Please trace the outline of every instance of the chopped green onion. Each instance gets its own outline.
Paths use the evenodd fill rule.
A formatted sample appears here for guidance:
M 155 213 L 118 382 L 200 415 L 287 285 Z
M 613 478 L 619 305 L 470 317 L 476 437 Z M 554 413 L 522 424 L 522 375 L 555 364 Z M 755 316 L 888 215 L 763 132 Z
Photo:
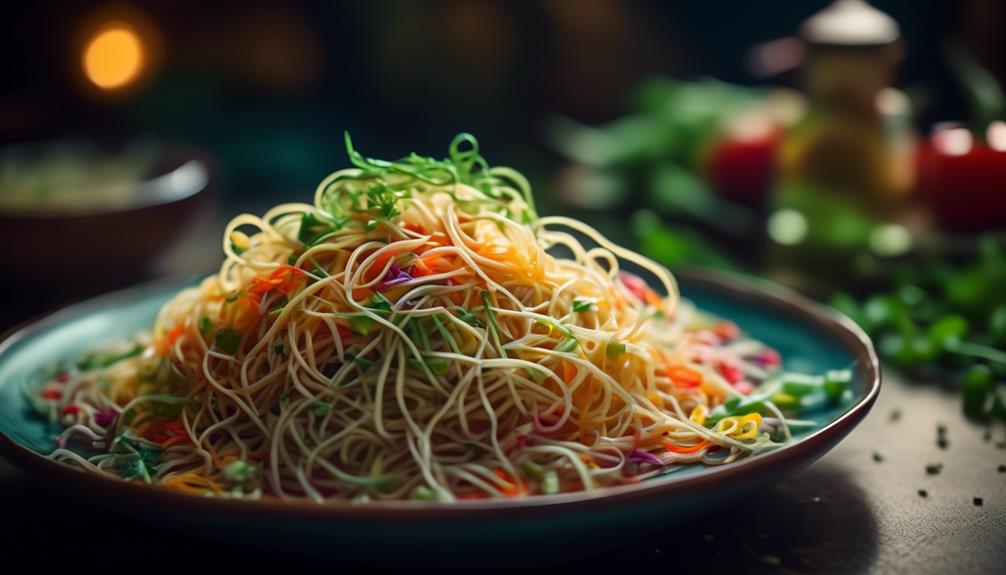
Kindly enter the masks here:
M 544 475 L 542 481 L 542 492 L 545 494 L 555 494 L 560 492 L 560 486 L 559 479 L 557 473 L 553 470 L 549 470 Z
M 489 323 L 491 336 L 494 344 L 501 358 L 506 358 L 507 355 L 501 343 L 499 333 L 502 331 L 497 321 L 495 313 L 492 308 L 491 296 L 488 291 L 482 291 L 481 296 Z
M 606 346 L 605 353 L 606 351 L 606 356 L 610 359 L 616 359 L 623 354 L 626 350 L 626 346 L 624 343 L 616 341 L 609 341 Z
M 534 481 L 542 481 L 544 477 L 544 471 L 542 467 L 530 461 L 526 461 L 522 463 L 522 468 L 527 476 Z
M 445 359 L 439 357 L 423 356 L 423 361 L 420 361 L 415 358 L 409 358 L 408 361 L 413 367 L 422 371 L 428 370 L 435 375 L 443 375 L 448 371 L 450 363 Z
M 331 405 L 321 402 L 317 402 L 312 405 L 310 409 L 315 416 L 319 417 L 323 417 L 328 414 L 331 408 Z
M 587 300 L 583 300 L 575 299 L 572 303 L 572 308 L 574 312 L 579 313 L 591 311 L 594 307 L 594 302 Z
M 545 374 L 541 370 L 532 368 L 526 368 L 525 370 L 529 376 L 536 384 L 540 384 L 545 378 Z
M 832 404 L 840 403 L 844 392 L 848 389 L 853 377 L 851 370 L 831 370 L 825 373 L 823 386 L 825 394 Z
M 487 451 L 484 447 L 476 443 L 472 442 L 463 442 L 462 445 L 467 449 L 473 453 L 477 455 L 481 455 Z
M 458 318 L 475 328 L 480 328 L 484 327 L 482 320 L 475 314 L 459 306 L 455 308 L 458 313 Z
M 375 293 L 366 307 L 378 311 L 391 311 L 392 307 L 392 303 L 383 294 Z
M 798 398 L 805 396 L 809 394 L 821 391 L 825 381 L 824 377 L 794 373 L 785 373 L 782 377 L 782 393 Z
M 124 352 L 103 357 L 98 360 L 98 366 L 102 368 L 108 367 L 122 360 L 140 355 L 144 350 L 143 346 L 137 343 L 131 348 Z
M 218 331 L 214 339 L 214 344 L 222 351 L 228 354 L 233 355 L 239 348 L 241 341 L 241 335 L 231 328 L 226 328 Z
M 436 315 L 432 315 L 431 318 L 436 329 L 447 344 L 454 353 L 461 353 L 458 345 L 455 339 L 446 328 Z
M 411 496 L 411 500 L 424 501 L 432 501 L 436 500 L 436 496 L 434 492 L 428 488 L 424 486 L 418 486 L 413 489 Z
M 241 483 L 253 477 L 257 471 L 256 467 L 242 460 L 236 460 L 226 466 L 223 471 L 226 478 L 233 482 Z
M 555 347 L 554 351 L 562 353 L 569 353 L 575 350 L 579 347 L 579 342 L 576 338 L 571 336 L 567 336 L 560 344 Z
M 549 319 L 545 318 L 535 318 L 535 321 L 540 324 L 547 326 L 551 329 L 554 329 L 559 331 L 568 337 L 572 337 L 573 333 L 567 328 Z
M 348 318 L 351 330 L 360 335 L 365 335 L 371 331 L 376 324 L 376 322 L 370 317 L 361 313 Z

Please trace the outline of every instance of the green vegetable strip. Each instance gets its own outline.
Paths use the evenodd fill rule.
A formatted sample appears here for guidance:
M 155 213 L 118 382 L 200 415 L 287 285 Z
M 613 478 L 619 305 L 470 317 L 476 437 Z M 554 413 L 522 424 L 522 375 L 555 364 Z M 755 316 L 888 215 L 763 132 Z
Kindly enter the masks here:
M 485 308 L 485 312 L 489 322 L 489 329 L 492 340 L 501 358 L 506 358 L 508 357 L 501 343 L 499 335 L 501 331 L 494 311 L 492 308 L 491 297 L 488 291 L 482 291 L 481 296 Z

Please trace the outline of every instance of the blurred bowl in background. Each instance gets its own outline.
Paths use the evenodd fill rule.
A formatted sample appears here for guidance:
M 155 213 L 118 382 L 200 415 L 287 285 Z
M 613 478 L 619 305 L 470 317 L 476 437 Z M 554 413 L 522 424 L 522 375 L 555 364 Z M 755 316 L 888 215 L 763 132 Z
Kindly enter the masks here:
M 185 232 L 205 201 L 211 181 L 210 162 L 187 147 L 141 141 L 133 142 L 105 152 L 88 142 L 54 141 L 12 146 L 0 151 L 0 242 L 5 247 L 0 276 L 6 284 L 43 287 L 49 291 L 74 291 L 119 283 L 142 277 L 157 257 Z M 59 286 L 58 282 L 68 282 L 73 286 Z

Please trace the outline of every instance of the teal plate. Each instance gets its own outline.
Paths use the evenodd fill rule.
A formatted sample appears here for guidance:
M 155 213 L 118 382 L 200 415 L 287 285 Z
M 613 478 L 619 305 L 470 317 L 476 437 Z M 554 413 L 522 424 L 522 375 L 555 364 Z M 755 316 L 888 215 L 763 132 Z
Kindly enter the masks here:
M 161 305 L 189 281 L 179 281 L 136 287 L 72 306 L 11 333 L 0 345 L 0 449 L 11 461 L 35 476 L 116 512 L 203 533 L 206 537 L 359 560 L 416 561 L 456 564 L 493 558 L 494 564 L 538 560 L 570 559 L 624 544 L 745 495 L 754 494 L 806 466 L 830 450 L 862 420 L 873 405 L 880 389 L 880 370 L 871 342 L 849 319 L 776 285 L 734 275 L 692 270 L 678 273 L 683 295 L 708 312 L 736 321 L 745 331 L 779 350 L 789 369 L 811 373 L 850 367 L 854 374 L 854 401 L 841 408 L 813 415 L 821 424 L 780 449 L 721 467 L 696 467 L 634 484 L 581 493 L 499 500 L 467 501 L 455 503 L 407 502 L 320 505 L 304 501 L 243 501 L 194 496 L 87 474 L 42 457 L 53 449 L 56 430 L 32 414 L 22 391 L 56 361 L 71 358 L 103 341 L 119 339 L 149 327 Z

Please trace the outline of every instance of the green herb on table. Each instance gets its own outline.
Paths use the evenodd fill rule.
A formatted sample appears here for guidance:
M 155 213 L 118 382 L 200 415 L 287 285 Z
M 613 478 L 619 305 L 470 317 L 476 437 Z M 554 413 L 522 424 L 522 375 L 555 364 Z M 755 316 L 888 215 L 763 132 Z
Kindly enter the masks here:
M 924 498 L 928 497 L 928 493 L 927 490 L 923 489 L 919 489 L 917 492 L 920 497 Z
M 971 418 L 1006 420 L 1006 346 L 1006 308 L 1001 295 L 1006 292 L 1006 239 L 990 235 L 980 239 L 978 253 L 963 263 L 952 263 L 944 259 L 930 259 L 904 265 L 893 272 L 889 289 L 859 301 L 849 294 L 836 293 L 831 303 L 863 327 L 876 343 L 878 352 L 885 361 L 905 372 L 923 377 L 955 381 L 959 384 L 966 414 Z
M 930 464 L 925 467 L 925 470 L 928 475 L 936 475 L 940 474 L 943 468 L 943 463 L 937 463 L 935 464 Z

